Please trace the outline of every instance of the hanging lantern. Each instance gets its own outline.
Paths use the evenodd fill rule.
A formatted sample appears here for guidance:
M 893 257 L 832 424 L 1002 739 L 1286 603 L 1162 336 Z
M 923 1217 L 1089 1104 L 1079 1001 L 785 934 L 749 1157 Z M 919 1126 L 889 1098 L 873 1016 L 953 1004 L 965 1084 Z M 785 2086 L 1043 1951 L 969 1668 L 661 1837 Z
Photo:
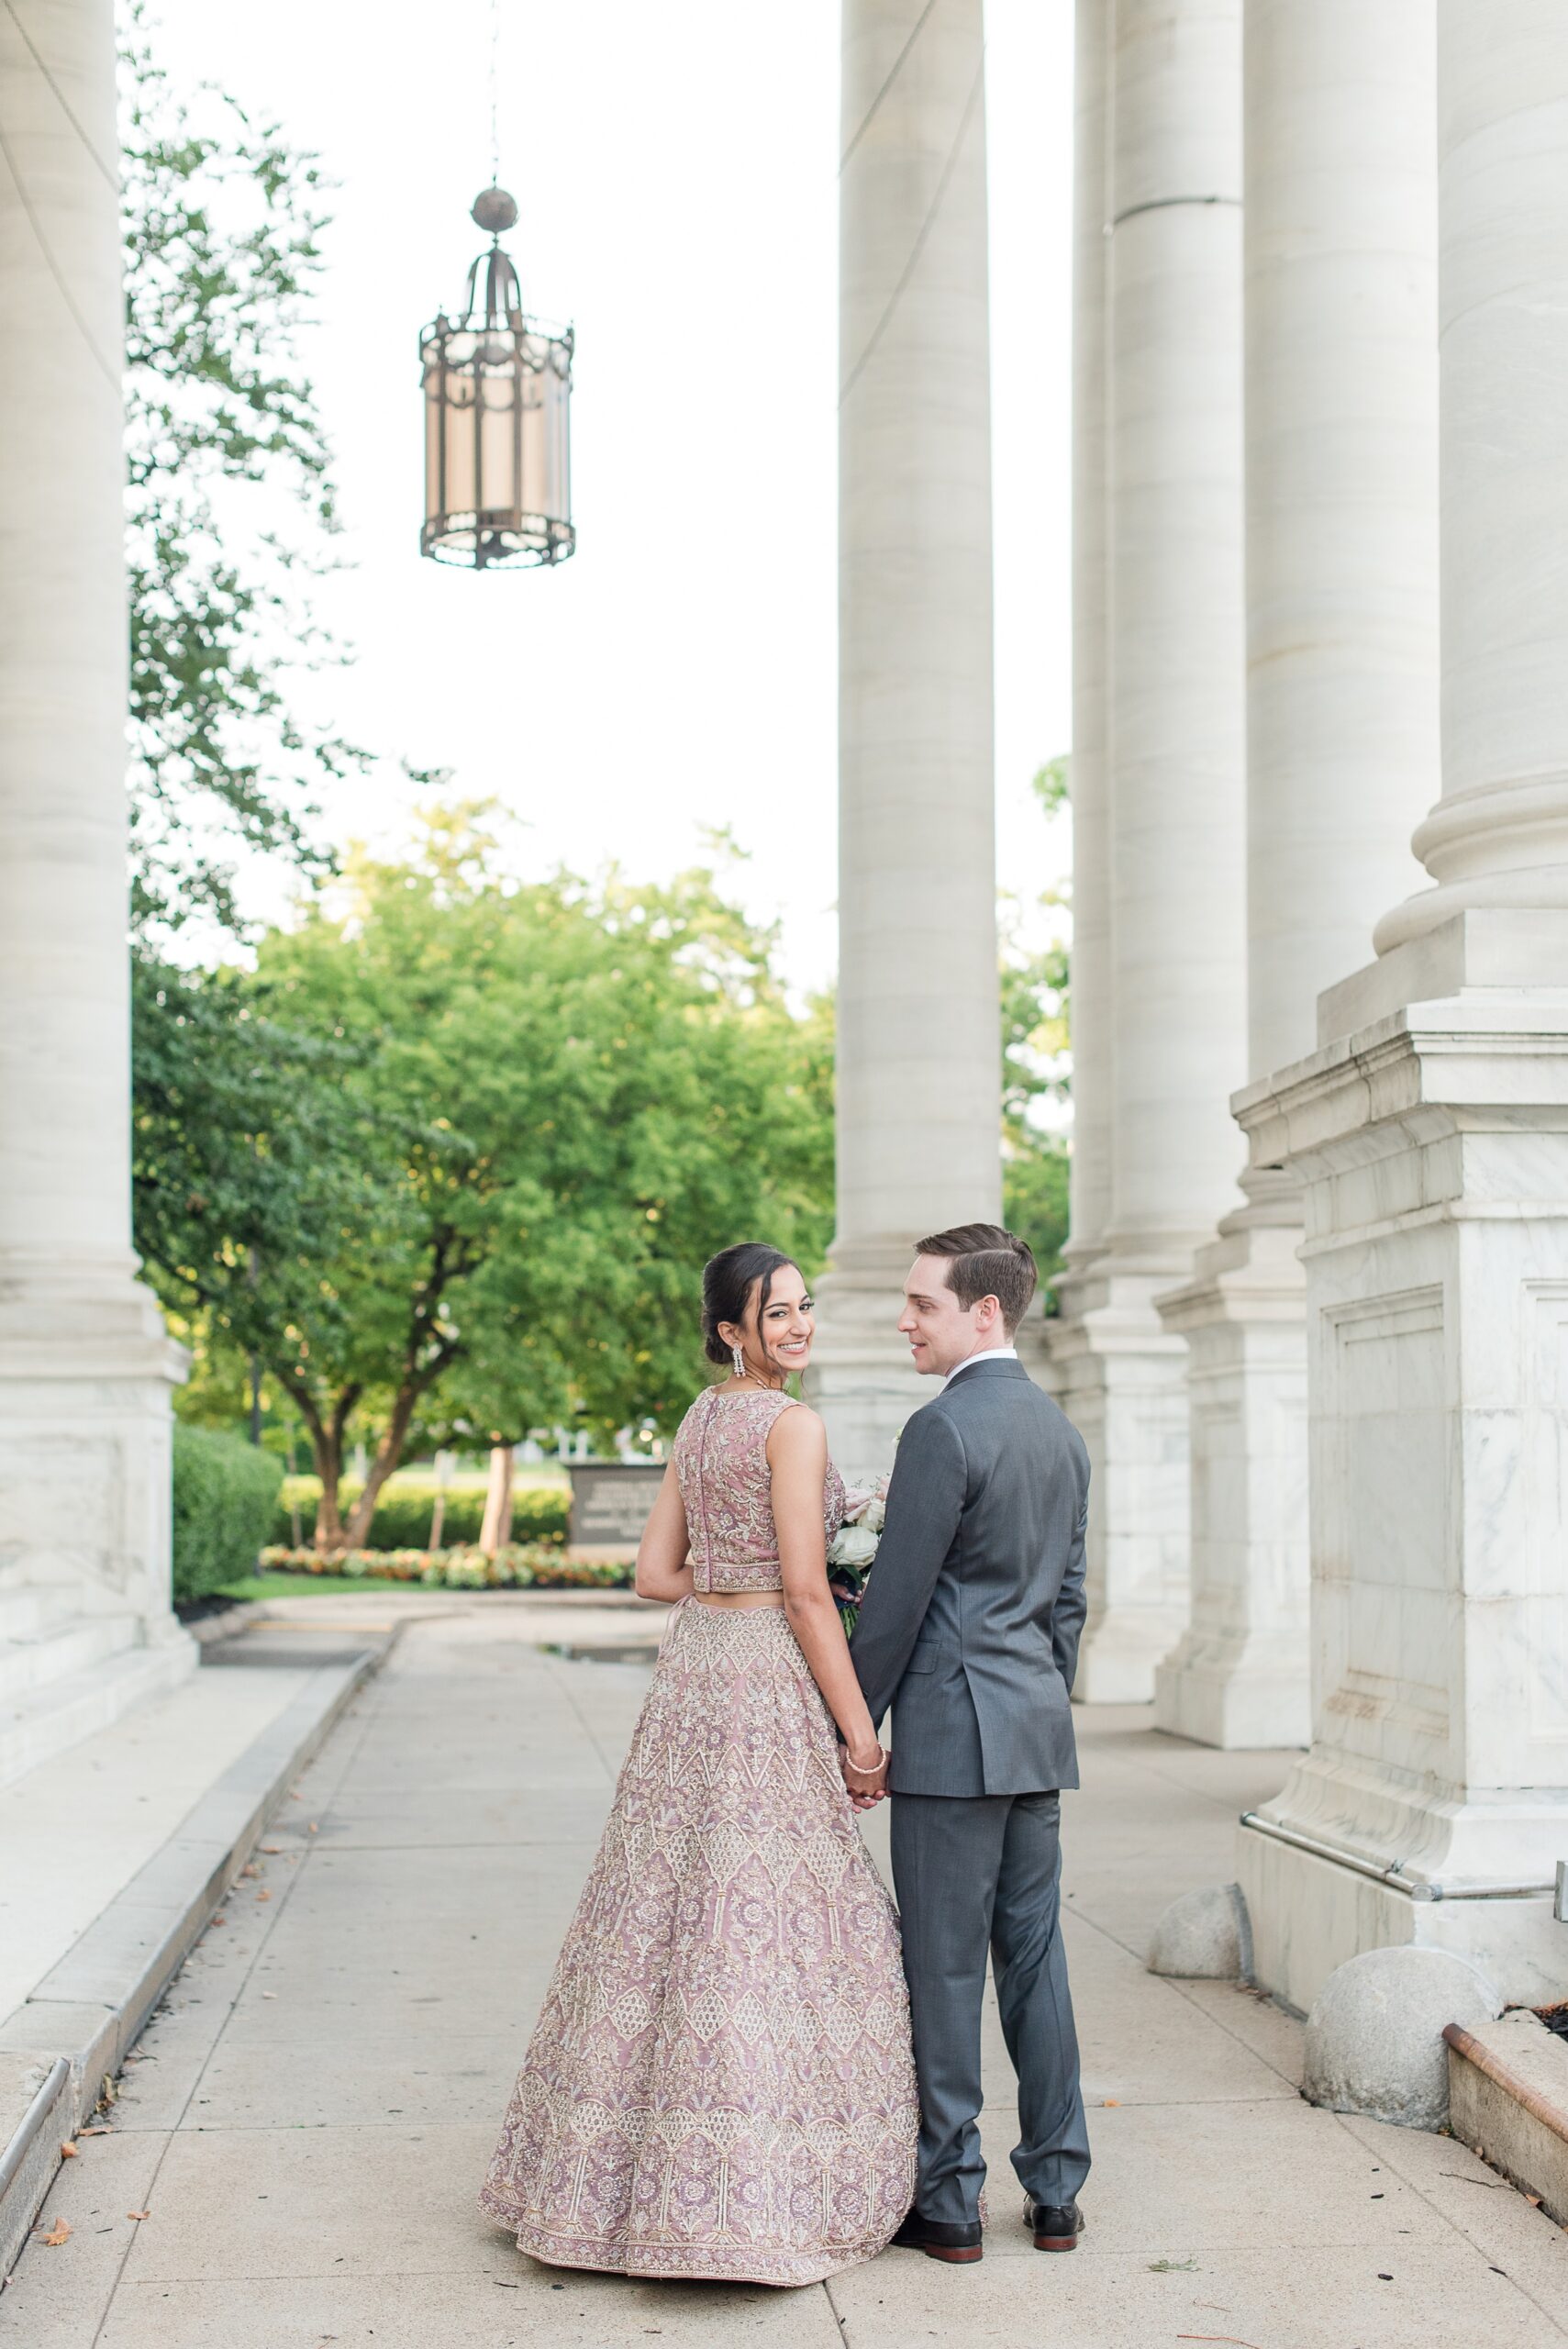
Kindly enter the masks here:
M 557 333 L 524 316 L 517 271 L 497 239 L 519 217 L 514 198 L 494 184 L 477 198 L 471 216 L 493 239 L 469 272 L 465 309 L 454 321 L 440 314 L 422 334 L 420 343 L 426 417 L 426 517 L 420 537 L 420 553 L 441 562 L 475 568 L 558 563 L 575 551 L 570 497 L 569 412 L 573 338 L 571 328 Z

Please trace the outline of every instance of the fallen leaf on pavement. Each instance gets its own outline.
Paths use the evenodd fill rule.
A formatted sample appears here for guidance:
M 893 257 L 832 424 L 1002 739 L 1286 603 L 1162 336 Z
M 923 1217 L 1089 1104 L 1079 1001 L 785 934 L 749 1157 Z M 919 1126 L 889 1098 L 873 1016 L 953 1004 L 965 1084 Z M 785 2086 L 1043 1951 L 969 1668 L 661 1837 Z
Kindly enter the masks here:
M 150 2210 L 130 2210 L 127 2215 L 128 2219 L 135 2221 L 142 2221 L 150 2217 Z
M 1102 2099 L 1102 2109 L 1119 2109 L 1120 2100 L 1109 2098 Z
M 57 2218 L 51 2230 L 41 2238 L 44 2243 L 51 2247 L 57 2247 L 64 2243 L 70 2237 L 72 2230 L 68 2223 L 61 2218 Z
M 259 1902 L 269 1901 L 272 1896 L 270 1890 L 263 1888 L 257 1892 L 256 1898 Z
M 308 1822 L 307 1832 L 314 1835 L 318 1831 L 317 1822 Z
M 81 2128 L 77 2132 L 78 2137 L 95 2137 L 113 2133 L 106 2124 L 95 2124 Z
M 62 2141 L 60 2146 L 60 2152 L 62 2159 L 78 2158 L 78 2147 L 72 2141 Z

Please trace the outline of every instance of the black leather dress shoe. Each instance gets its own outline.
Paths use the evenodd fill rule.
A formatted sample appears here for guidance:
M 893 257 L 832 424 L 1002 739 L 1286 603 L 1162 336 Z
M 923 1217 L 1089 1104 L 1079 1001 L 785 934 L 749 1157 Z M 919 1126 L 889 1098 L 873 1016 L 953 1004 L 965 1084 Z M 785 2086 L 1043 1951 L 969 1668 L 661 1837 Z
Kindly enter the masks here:
M 1025 2220 L 1032 2233 L 1035 2249 L 1049 2252 L 1068 2252 L 1075 2249 L 1077 2237 L 1084 2231 L 1084 2220 L 1074 2200 L 1064 2206 L 1047 2206 L 1026 2198 Z
M 960 2223 L 926 2221 L 912 2208 L 892 2239 L 892 2247 L 920 2249 L 929 2257 L 952 2264 L 973 2264 L 983 2257 L 982 2229 L 979 2223 Z

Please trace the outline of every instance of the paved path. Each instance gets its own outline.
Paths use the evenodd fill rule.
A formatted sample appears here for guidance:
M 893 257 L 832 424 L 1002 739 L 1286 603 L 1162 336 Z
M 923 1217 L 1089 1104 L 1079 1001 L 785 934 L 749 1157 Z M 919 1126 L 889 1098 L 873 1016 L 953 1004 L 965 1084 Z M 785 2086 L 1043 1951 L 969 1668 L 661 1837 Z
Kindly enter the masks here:
M 1155 1982 L 1140 1964 L 1149 1927 L 1167 1898 L 1227 1876 L 1235 1813 L 1278 1784 L 1277 1758 L 1218 1754 L 1158 1737 L 1136 1710 L 1080 1715 L 1088 1791 L 1068 1806 L 1070 1944 L 1095 2157 L 1085 2241 L 1070 2259 L 1034 2255 L 1015 2215 L 1009 2076 L 992 2022 L 987 2123 L 995 2215 L 983 2266 L 955 2270 L 902 2253 L 810 2290 L 650 2285 L 554 2275 L 529 2263 L 474 2210 L 474 2190 L 555 1949 L 584 1874 L 647 1675 L 640 1666 L 541 1654 L 530 1616 L 478 1609 L 417 1624 L 306 1777 L 270 1852 L 203 1940 L 128 2069 L 111 2135 L 83 2141 L 46 2208 L 73 2230 L 57 2249 L 31 2243 L 0 2304 L 0 2342 L 38 2349 L 681 2349 L 765 2342 L 771 2349 L 917 2349 L 929 2341 L 984 2349 L 1150 2349 L 1197 2341 L 1272 2349 L 1543 2349 L 1568 2337 L 1568 2238 L 1451 2141 L 1340 2119 L 1307 2108 L 1296 2094 L 1299 2029 L 1236 1987 Z

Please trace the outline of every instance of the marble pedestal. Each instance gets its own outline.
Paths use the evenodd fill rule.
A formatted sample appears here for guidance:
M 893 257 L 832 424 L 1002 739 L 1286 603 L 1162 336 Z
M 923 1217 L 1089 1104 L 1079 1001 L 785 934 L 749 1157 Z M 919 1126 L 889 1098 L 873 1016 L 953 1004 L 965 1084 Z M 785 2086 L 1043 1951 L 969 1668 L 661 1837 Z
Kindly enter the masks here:
M 185 1356 L 168 1337 L 151 1297 L 130 1280 L 107 1291 L 72 1287 L 60 1272 L 28 1282 L 9 1264 L 0 1288 L 0 1784 L 4 1784 L 186 1676 L 199 1653 L 170 1604 L 172 1388 L 184 1376 Z
M 1156 1666 L 1175 1644 L 1186 1621 L 1188 1486 L 1185 1344 L 1163 1329 L 1151 1299 L 1170 1281 L 1171 1272 L 1135 1274 L 1106 1269 L 1103 1262 L 1063 1284 L 1062 1316 L 1046 1325 L 1052 1393 L 1088 1446 L 1092 1475 L 1086 1568 L 1088 1611 L 1073 1693 L 1079 1702 L 1143 1703 L 1153 1695 Z
M 1295 1219 L 1250 1220 L 1260 1210 L 1248 1208 L 1221 1225 L 1219 1237 L 1198 1252 L 1193 1282 L 1158 1299 L 1162 1327 L 1185 1340 L 1190 1417 L 1191 1611 L 1185 1632 L 1155 1673 L 1155 1719 L 1161 1730 L 1224 1749 L 1307 1744 L 1309 1737 L 1307 1474 L 1305 1277 L 1298 1257 L 1302 1231 Z
M 1568 1853 L 1568 1601 L 1562 1532 L 1568 1497 L 1568 912 L 1467 911 L 1397 949 L 1321 999 L 1320 1030 L 1337 1041 L 1236 1097 L 1256 1168 L 1289 1168 L 1304 1186 L 1312 1490 L 1313 1742 L 1280 1794 L 1242 1824 L 1237 1871 L 1251 1914 L 1258 1982 L 1302 2009 L 1335 1967 L 1364 1948 L 1418 1942 L 1473 1959 L 1507 1999 L 1534 2002 L 1568 1994 L 1568 1931 L 1551 1917 L 1554 1867 Z

